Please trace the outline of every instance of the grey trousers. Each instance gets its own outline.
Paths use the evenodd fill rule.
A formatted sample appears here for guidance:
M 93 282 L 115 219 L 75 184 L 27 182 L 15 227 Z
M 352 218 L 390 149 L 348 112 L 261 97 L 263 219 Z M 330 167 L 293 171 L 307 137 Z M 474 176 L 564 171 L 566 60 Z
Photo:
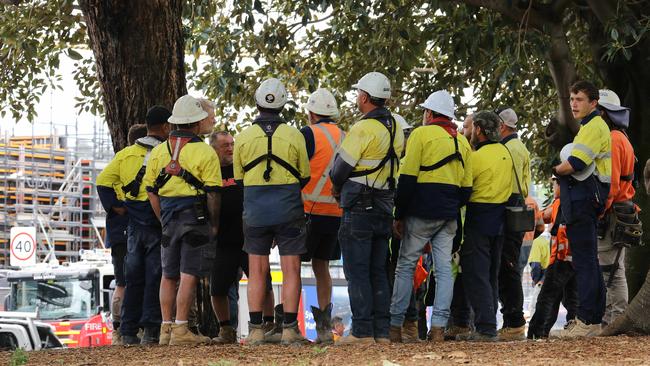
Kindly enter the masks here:
M 622 248 L 618 261 L 618 267 L 614 272 L 606 270 L 615 262 L 619 248 L 612 245 L 611 234 L 614 228 L 614 217 L 610 217 L 609 226 L 606 232 L 605 238 L 598 240 L 598 253 L 599 263 L 603 271 L 604 282 L 607 286 L 605 313 L 602 320 L 602 325 L 604 326 L 613 322 L 615 318 L 622 314 L 625 310 L 628 304 L 628 289 L 625 271 L 625 262 L 626 248 Z M 611 212 L 606 215 L 613 215 Z M 612 277 L 610 284 L 610 277 Z

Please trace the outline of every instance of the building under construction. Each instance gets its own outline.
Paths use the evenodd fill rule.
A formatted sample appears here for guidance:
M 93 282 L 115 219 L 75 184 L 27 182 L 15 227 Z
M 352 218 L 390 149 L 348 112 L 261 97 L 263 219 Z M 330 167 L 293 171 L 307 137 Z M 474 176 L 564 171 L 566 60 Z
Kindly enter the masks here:
M 36 228 L 37 255 L 40 260 L 53 250 L 58 261 L 76 261 L 79 257 L 79 250 L 103 247 L 103 233 L 105 225 L 104 212 L 97 197 L 95 183 L 96 177 L 113 155 L 110 139 L 106 130 L 95 128 L 93 132 L 87 135 L 67 134 L 71 126 L 62 126 L 63 133 L 57 134 L 60 129 L 51 124 L 51 134 L 40 136 L 20 136 L 0 135 L 0 264 L 9 265 L 10 251 L 10 229 L 15 226 Z

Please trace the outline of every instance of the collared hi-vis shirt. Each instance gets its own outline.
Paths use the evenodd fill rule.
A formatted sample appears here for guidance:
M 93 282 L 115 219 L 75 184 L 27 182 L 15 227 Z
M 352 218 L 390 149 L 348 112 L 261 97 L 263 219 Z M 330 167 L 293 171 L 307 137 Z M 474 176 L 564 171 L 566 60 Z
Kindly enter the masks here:
M 456 135 L 457 145 L 454 141 L 454 137 L 443 128 L 437 125 L 421 126 L 413 131 L 409 139 L 406 150 L 406 154 L 402 160 L 397 191 L 395 201 L 395 218 L 400 219 L 404 216 L 414 216 L 427 219 L 441 219 L 448 220 L 457 218 L 459 208 L 465 204 L 471 193 L 472 181 L 472 171 L 471 148 L 466 138 L 460 134 Z M 462 160 L 454 159 L 434 170 L 425 170 L 421 169 L 437 163 L 456 151 L 456 145 Z
M 176 130 L 171 133 L 168 141 L 157 146 L 152 150 L 143 180 L 143 184 L 149 192 L 155 193 L 160 197 L 162 221 L 164 226 L 175 212 L 191 208 L 197 200 L 203 200 L 206 192 L 218 191 L 222 184 L 220 162 L 214 149 L 197 136 L 188 132 Z M 198 179 L 204 185 L 202 189 L 197 189 L 179 176 L 171 176 L 163 186 L 157 186 L 156 181 L 162 171 L 172 159 L 170 140 L 180 136 L 193 138 L 181 149 L 177 160 L 181 167 Z
M 593 162 L 595 166 L 594 174 L 601 183 L 609 184 L 611 181 L 611 152 L 612 152 L 610 131 L 606 123 L 599 114 L 599 111 L 594 111 L 582 120 L 580 130 L 573 140 L 574 146 L 571 155 L 568 160 L 574 170 L 579 171 L 584 169 Z
M 243 215 L 245 225 L 256 227 L 262 227 L 286 223 L 304 217 L 303 204 L 301 194 L 301 186 L 307 182 L 310 176 L 310 165 L 303 136 L 298 129 L 287 124 L 277 115 L 263 113 L 255 121 L 253 125 L 248 127 L 235 137 L 236 141 L 234 153 L 234 171 L 235 179 L 243 182 L 244 190 L 244 211 Z M 293 167 L 299 174 L 299 179 L 288 170 L 275 161 L 271 161 L 271 169 L 268 182 L 264 177 L 268 162 L 264 160 L 249 170 L 244 172 L 244 167 L 256 159 L 268 153 L 268 138 L 264 129 L 268 126 L 275 129 L 272 138 L 272 153 Z
M 471 153 L 471 161 L 473 186 L 467 209 L 465 225 L 477 230 L 485 235 L 493 236 L 502 234 L 505 218 L 505 210 L 506 204 L 511 194 L 511 188 L 513 173 L 513 163 L 508 152 L 502 143 L 486 141 L 477 145 L 476 150 Z
M 517 134 L 513 134 L 504 138 L 502 142 L 508 149 L 512 155 L 519 180 L 519 186 L 517 183 L 517 178 L 513 174 L 512 188 L 511 192 L 522 197 L 528 197 L 528 190 L 531 183 L 530 158 L 529 152 L 521 140 L 519 139 Z M 521 185 L 521 192 L 518 190 Z
M 635 194 L 635 189 L 633 185 L 635 157 L 633 148 L 627 136 L 623 132 L 616 130 L 611 131 L 612 151 L 612 165 L 611 185 L 605 209 L 608 210 L 614 202 L 622 202 L 631 200 Z

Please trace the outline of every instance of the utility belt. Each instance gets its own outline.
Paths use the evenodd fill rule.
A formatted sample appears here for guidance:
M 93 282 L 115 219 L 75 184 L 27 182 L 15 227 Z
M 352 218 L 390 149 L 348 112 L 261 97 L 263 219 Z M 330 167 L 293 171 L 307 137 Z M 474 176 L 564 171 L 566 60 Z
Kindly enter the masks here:
M 598 223 L 598 233 L 599 239 L 604 239 L 609 234 L 613 245 L 620 248 L 627 247 L 635 247 L 644 245 L 641 240 L 643 232 L 642 227 L 642 223 L 639 218 L 635 204 L 631 201 L 617 202 L 612 204 L 610 214 L 605 215 Z M 610 220 L 614 220 L 613 227 Z M 608 230 L 612 227 L 611 231 Z
M 353 193 L 354 195 L 349 202 L 350 203 L 343 206 L 351 211 L 358 212 L 366 212 L 377 211 L 381 212 L 384 211 L 388 214 L 390 214 L 393 206 L 392 202 L 390 202 L 393 196 L 393 192 L 389 190 L 384 190 L 370 187 L 356 183 L 360 188 L 358 192 Z

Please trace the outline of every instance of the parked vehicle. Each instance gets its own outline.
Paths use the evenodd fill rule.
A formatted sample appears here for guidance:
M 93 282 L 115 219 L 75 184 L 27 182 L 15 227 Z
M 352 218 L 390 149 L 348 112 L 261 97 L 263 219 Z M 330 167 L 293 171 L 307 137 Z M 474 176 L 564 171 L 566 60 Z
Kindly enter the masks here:
M 48 323 L 37 321 L 38 313 L 12 312 L 0 312 L 0 350 L 9 351 L 20 349 L 27 351 L 37 350 L 51 348 L 62 348 L 63 345 L 54 333 L 54 327 Z

